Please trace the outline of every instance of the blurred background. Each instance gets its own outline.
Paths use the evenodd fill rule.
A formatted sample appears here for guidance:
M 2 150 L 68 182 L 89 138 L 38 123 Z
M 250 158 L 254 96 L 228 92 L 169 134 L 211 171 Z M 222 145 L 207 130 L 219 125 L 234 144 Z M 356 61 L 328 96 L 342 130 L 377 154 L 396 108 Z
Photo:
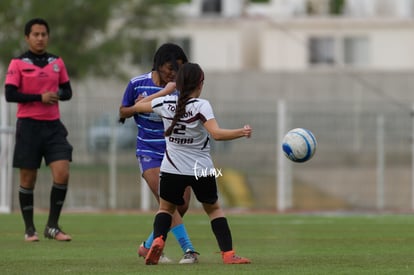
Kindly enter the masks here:
M 70 101 L 60 103 L 62 119 L 69 131 L 69 139 L 74 148 L 69 191 L 64 207 L 69 210 L 149 210 L 158 207 L 142 181 L 135 156 L 136 126 L 131 119 L 124 126 L 117 123 L 118 110 L 124 90 L 131 77 L 151 70 L 153 53 L 163 42 L 173 42 L 182 46 L 191 61 L 200 64 L 206 75 L 202 97 L 210 100 L 221 127 L 234 128 L 249 124 L 255 129 L 252 138 L 225 142 L 212 142 L 212 154 L 216 167 L 223 175 L 217 178 L 222 195 L 221 200 L 226 208 L 279 211 L 414 211 L 413 149 L 414 59 L 414 0 L 199 0 L 175 1 L 127 0 L 75 1 L 53 0 L 1 0 L 0 5 L 0 70 L 3 80 L 10 59 L 26 50 L 23 30 L 25 22 L 32 17 L 43 17 L 49 21 L 51 29 L 48 51 L 64 58 L 75 94 Z M 16 105 L 4 102 L 4 87 L 0 92 L 0 213 L 18 210 L 18 171 L 11 167 L 13 148 Z M 281 139 L 288 130 L 299 127 L 307 128 L 313 132 L 319 142 L 316 154 L 309 162 L 298 164 L 290 162 L 281 151 Z M 48 208 L 51 179 L 49 168 L 43 166 L 39 172 L 35 195 L 35 208 Z M 192 207 L 198 209 L 199 205 L 193 197 Z

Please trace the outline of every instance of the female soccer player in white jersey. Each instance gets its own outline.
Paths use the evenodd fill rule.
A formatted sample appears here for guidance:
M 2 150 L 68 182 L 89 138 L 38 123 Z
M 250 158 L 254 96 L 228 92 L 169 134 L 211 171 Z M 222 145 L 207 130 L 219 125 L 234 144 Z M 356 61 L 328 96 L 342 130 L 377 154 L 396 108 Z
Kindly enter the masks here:
M 137 114 L 133 108 L 136 101 L 151 95 L 164 88 L 167 83 L 175 80 L 176 73 L 180 65 L 188 62 L 187 56 L 181 47 L 172 43 L 165 43 L 158 48 L 154 56 L 153 69 L 149 72 L 143 74 L 133 78 L 129 82 L 124 93 L 120 110 L 120 118 L 121 122 L 127 118 L 133 117 L 138 127 L 138 131 L 136 149 L 136 154 L 142 175 L 150 188 L 157 201 L 159 201 L 158 193 L 160 166 L 165 150 L 164 130 L 161 118 L 156 114 L 152 112 Z M 179 243 L 184 253 L 183 257 L 178 263 L 185 264 L 196 263 L 198 260 L 197 255 L 183 223 L 181 217 L 184 215 L 188 208 L 191 192 L 190 188 L 187 188 L 183 195 L 185 204 L 177 208 L 177 212 L 173 216 L 173 221 L 171 225 L 171 231 L 174 235 Z M 145 258 L 153 241 L 153 232 L 139 247 L 137 251 L 138 255 Z M 163 256 L 160 261 L 164 263 L 171 262 L 168 258 Z
M 134 107 L 136 112 L 148 112 L 153 111 L 162 117 L 165 129 L 166 149 L 160 169 L 160 206 L 154 220 L 154 240 L 145 260 L 147 265 L 157 264 L 162 253 L 171 223 L 173 214 L 178 206 L 183 204 L 183 194 L 187 186 L 191 186 L 196 197 L 202 204 L 205 211 L 210 219 L 212 230 L 217 240 L 222 256 L 223 264 L 248 264 L 251 260 L 236 255 L 233 249 L 231 232 L 223 211 L 218 202 L 217 187 L 215 177 L 215 169 L 210 154 L 209 135 L 216 140 L 230 140 L 243 137 L 250 138 L 252 130 L 249 125 L 236 129 L 226 129 L 220 128 L 214 116 L 211 105 L 207 100 L 199 98 L 204 82 L 204 73 L 198 64 L 187 63 L 182 65 L 177 73 L 176 85 L 179 95 L 166 95 L 172 92 L 174 84 L 170 83 L 161 91 L 136 103 Z

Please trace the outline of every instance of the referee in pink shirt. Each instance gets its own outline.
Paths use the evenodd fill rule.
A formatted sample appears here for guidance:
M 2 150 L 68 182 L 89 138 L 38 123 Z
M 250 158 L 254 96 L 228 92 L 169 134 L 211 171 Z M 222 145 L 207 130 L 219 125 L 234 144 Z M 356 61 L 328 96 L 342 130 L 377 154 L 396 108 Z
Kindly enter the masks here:
M 53 179 L 50 196 L 50 208 L 48 220 L 43 233 L 46 238 L 62 241 L 70 241 L 72 237 L 62 231 L 58 223 L 62 208 L 66 197 L 69 175 L 69 164 L 72 159 L 72 152 L 73 148 L 67 139 L 68 132 L 60 120 L 59 101 L 69 100 L 72 96 L 72 91 L 67 71 L 63 60 L 59 57 L 46 52 L 50 32 L 48 23 L 44 19 L 34 18 L 27 22 L 24 31 L 25 39 L 29 50 L 18 57 L 11 60 L 7 72 L 5 83 L 5 94 L 7 102 L 17 102 L 17 112 L 16 133 L 13 166 L 20 169 L 19 202 L 25 226 L 25 241 L 32 242 L 39 241 L 33 217 L 34 209 L 33 199 L 37 173 L 43 159 L 50 168 Z

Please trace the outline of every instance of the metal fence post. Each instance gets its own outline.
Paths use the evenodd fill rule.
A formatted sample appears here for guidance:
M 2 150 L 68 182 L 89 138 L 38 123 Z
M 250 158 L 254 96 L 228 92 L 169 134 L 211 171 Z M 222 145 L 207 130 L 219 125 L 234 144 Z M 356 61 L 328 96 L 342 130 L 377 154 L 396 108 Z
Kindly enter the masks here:
M 277 127 L 278 131 L 277 136 L 277 149 L 276 147 L 277 157 L 276 161 L 277 165 L 277 170 L 276 168 L 277 175 L 276 179 L 277 179 L 276 185 L 277 195 L 277 210 L 283 212 L 286 208 L 286 159 L 283 152 L 282 147 L 282 142 L 286 127 L 286 106 L 284 101 L 278 101 L 277 112 Z
M 384 134 L 384 115 L 380 114 L 377 118 L 377 208 L 381 211 L 384 207 L 384 176 L 385 160 L 384 139 L 385 141 Z

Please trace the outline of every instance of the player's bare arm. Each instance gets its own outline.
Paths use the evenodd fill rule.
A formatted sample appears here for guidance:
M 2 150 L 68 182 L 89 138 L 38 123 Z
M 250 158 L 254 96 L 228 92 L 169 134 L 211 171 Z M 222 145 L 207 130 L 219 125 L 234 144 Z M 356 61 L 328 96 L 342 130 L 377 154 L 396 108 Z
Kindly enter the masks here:
M 243 137 L 249 138 L 250 137 L 252 132 L 252 128 L 248 125 L 246 125 L 242 128 L 234 129 L 226 129 L 220 128 L 216 120 L 217 119 L 210 119 L 204 123 L 204 127 L 205 127 L 212 137 L 213 139 L 218 140 L 228 140 L 235 139 Z
M 138 97 L 136 102 L 135 105 L 128 107 L 121 106 L 119 110 L 119 115 L 120 119 L 125 119 L 131 117 L 136 113 L 139 113 L 152 112 L 151 101 L 152 99 L 170 94 L 174 92 L 176 87 L 176 86 L 175 82 L 169 82 L 164 88 L 156 93 L 146 97 L 142 98 Z
M 170 94 L 174 92 L 176 88 L 176 83 L 174 82 L 169 82 L 164 88 L 156 93 L 153 94 L 146 97 L 139 101 L 141 103 L 150 102 L 154 99 L 158 97 L 165 96 Z M 137 101 L 136 105 L 138 103 Z
M 153 112 L 152 108 L 151 103 L 152 100 L 158 97 L 165 96 L 174 92 L 176 87 L 176 86 L 175 82 L 169 82 L 164 88 L 156 93 L 153 94 L 142 99 L 135 103 L 133 107 L 135 112 L 140 113 Z
M 119 118 L 122 119 L 130 118 L 131 117 L 136 113 L 134 109 L 134 106 L 126 107 L 125 106 L 121 106 L 119 110 Z

